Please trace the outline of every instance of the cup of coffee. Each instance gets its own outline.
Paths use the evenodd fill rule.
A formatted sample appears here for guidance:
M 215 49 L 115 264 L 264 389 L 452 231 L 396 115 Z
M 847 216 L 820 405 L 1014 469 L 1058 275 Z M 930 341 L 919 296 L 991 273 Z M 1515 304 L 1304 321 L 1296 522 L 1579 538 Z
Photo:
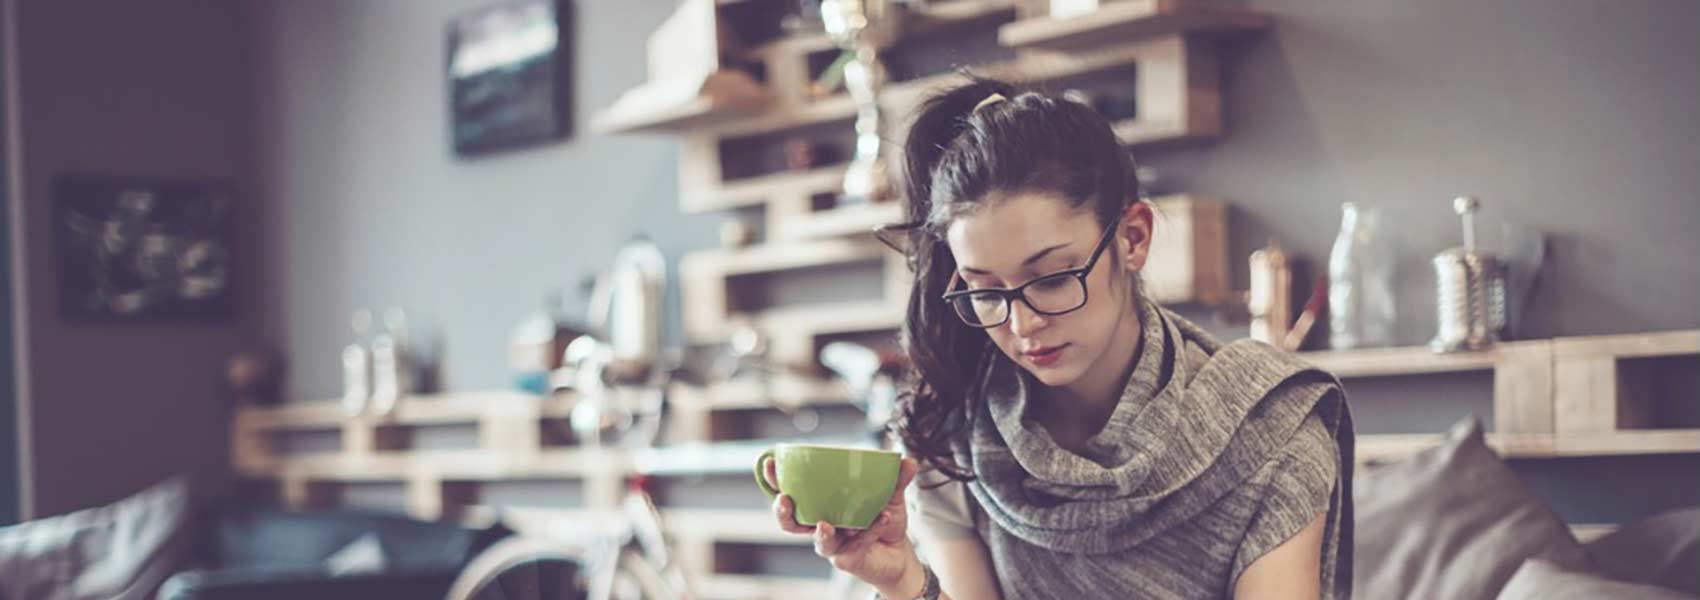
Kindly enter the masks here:
M 762 453 L 755 466 L 756 482 L 771 499 L 782 493 L 791 497 L 795 506 L 794 518 L 800 525 L 813 526 L 822 520 L 839 528 L 863 529 L 872 525 L 895 491 L 900 471 L 901 455 L 897 452 L 873 449 L 800 444 L 780 444 Z M 767 458 L 774 458 L 778 485 L 777 489 L 769 485 L 763 473 L 763 465 Z

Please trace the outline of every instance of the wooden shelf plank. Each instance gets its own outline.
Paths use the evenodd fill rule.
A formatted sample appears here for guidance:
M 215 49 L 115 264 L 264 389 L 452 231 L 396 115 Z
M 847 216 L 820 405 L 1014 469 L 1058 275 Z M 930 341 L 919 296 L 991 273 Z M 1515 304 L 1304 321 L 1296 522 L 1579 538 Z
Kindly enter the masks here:
M 1243 10 L 1205 5 L 1195 2 L 1167 0 L 1125 0 L 1105 3 L 1090 14 L 1064 18 L 1029 18 L 1004 25 L 999 31 L 999 42 L 1007 47 L 1034 48 L 1064 51 L 1095 47 L 1158 35 L 1193 32 L 1258 30 L 1268 26 L 1270 19 L 1265 15 Z
M 1554 434 L 1488 433 L 1487 443 L 1505 458 L 1548 458 L 1589 456 L 1700 453 L 1700 429 L 1648 429 L 1605 432 L 1575 432 Z M 1444 434 L 1364 434 L 1357 437 L 1356 452 L 1359 462 L 1398 459 L 1440 444 L 1444 441 Z
M 748 118 L 767 109 L 770 103 L 766 98 L 751 98 L 731 101 L 700 97 L 685 104 L 661 110 L 639 114 L 610 111 L 601 112 L 591 117 L 590 126 L 592 131 L 600 134 L 673 133 Z
M 1592 336 L 1579 336 L 1555 339 L 1553 351 L 1556 358 L 1607 356 L 1619 359 L 1700 354 L 1700 329 Z
M 896 223 L 903 219 L 903 206 L 897 202 L 881 202 L 845 206 L 784 219 L 774 231 L 769 231 L 770 237 L 781 240 L 791 240 L 869 234 L 878 226 Z
M 237 431 L 298 430 L 331 429 L 340 427 L 349 418 L 339 401 L 304 401 L 285 403 L 274 407 L 240 406 L 235 409 L 234 419 Z
M 978 66 L 975 70 L 983 75 L 1021 83 L 1044 82 L 1083 76 L 1134 64 L 1143 59 L 1158 57 L 1170 61 L 1186 58 L 1173 53 L 1180 40 L 1159 38 L 1088 51 L 1065 53 L 1043 51 L 1025 52 L 1010 60 Z M 737 137 L 768 134 L 819 124 L 849 120 L 855 117 L 855 106 L 847 94 L 840 93 L 788 110 L 767 112 L 758 117 L 714 126 L 705 133 L 719 137 Z M 949 72 L 891 84 L 882 90 L 882 101 L 891 115 L 908 115 L 929 92 L 964 80 L 959 73 Z
M 748 575 L 716 574 L 700 578 L 695 584 L 698 595 L 707 600 L 795 600 L 801 598 L 830 598 L 832 589 L 829 579 Z
M 429 473 L 444 480 L 457 481 L 485 481 L 564 478 L 574 479 L 620 472 L 627 468 L 626 456 L 622 451 L 575 448 L 541 450 L 531 455 L 483 449 L 469 450 L 413 450 L 354 455 L 338 453 L 281 457 L 255 464 L 232 465 L 239 475 L 255 477 L 294 477 L 310 480 L 356 482 L 401 482 L 418 473 Z
M 1552 343 L 1546 339 L 1503 343 L 1485 351 L 1436 354 L 1426 346 L 1421 346 L 1298 353 L 1299 357 L 1340 377 L 1356 377 L 1402 375 L 1491 370 L 1508 354 L 1517 350 Z
M 657 476 L 745 475 L 751 473 L 756 460 L 764 450 L 781 443 L 797 443 L 872 448 L 872 442 L 863 437 L 847 438 L 829 437 L 706 443 L 691 443 L 647 449 L 630 450 L 629 464 L 634 472 L 646 475 Z
M 804 197 L 839 187 L 842 183 L 847 167 L 843 164 L 795 172 L 785 172 L 731 181 L 715 187 L 687 191 L 681 198 L 681 209 L 688 213 L 701 213 L 762 204 L 777 196 L 788 195 L 800 195 Z
M 841 265 L 882 259 L 888 250 L 877 241 L 870 239 L 826 239 L 764 244 L 735 249 L 714 248 L 688 253 L 685 258 L 693 269 L 712 269 L 723 277 Z
M 898 39 L 939 33 L 983 21 L 1013 17 L 1016 3 L 1009 0 L 952 0 L 954 1 L 928 3 L 917 9 L 907 5 L 903 6 L 902 31 Z M 808 32 L 779 37 L 745 49 L 737 54 L 746 60 L 765 61 L 776 55 L 807 54 L 834 50 L 837 46 L 823 32 Z
M 849 398 L 844 384 L 837 380 L 794 375 L 775 375 L 766 383 L 750 378 L 717 383 L 706 387 L 675 385 L 670 400 L 683 408 L 711 411 L 757 410 L 773 408 L 776 403 L 791 407 L 849 404 Z
M 354 421 L 385 425 L 426 425 L 476 422 L 489 414 L 537 413 L 547 416 L 563 416 L 571 400 L 566 397 L 543 398 L 526 392 L 510 390 L 482 390 L 416 395 L 404 398 L 390 415 L 347 417 L 339 401 L 311 401 L 293 402 L 273 407 L 242 406 L 236 409 L 234 417 L 236 427 L 242 431 L 304 430 L 332 429 Z
M 725 509 L 664 509 L 662 512 L 667 528 L 680 536 L 719 542 L 779 545 L 811 545 L 813 539 L 809 536 L 788 533 L 780 529 L 774 515 L 763 507 L 753 507 L 745 510 Z

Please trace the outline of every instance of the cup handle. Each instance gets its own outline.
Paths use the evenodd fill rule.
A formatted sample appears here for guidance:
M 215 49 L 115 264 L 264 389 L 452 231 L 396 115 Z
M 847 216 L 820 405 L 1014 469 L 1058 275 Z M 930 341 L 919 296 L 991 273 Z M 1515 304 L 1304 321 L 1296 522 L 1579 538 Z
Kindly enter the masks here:
M 764 451 L 758 458 L 755 465 L 755 479 L 761 489 L 771 500 L 775 498 L 779 492 L 769 485 L 765 478 L 764 467 L 764 463 L 770 458 L 774 457 L 774 450 L 770 448 Z

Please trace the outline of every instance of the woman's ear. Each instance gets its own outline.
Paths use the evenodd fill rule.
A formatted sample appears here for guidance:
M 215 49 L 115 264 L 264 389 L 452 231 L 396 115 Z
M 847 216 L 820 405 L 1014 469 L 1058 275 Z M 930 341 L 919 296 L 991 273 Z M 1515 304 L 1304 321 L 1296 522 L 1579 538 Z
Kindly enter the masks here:
M 1150 203 L 1143 201 L 1136 201 L 1126 208 L 1120 224 L 1117 247 L 1123 253 L 1124 263 L 1129 273 L 1137 273 L 1143 268 L 1149 255 L 1150 245 L 1154 224 L 1154 217 Z

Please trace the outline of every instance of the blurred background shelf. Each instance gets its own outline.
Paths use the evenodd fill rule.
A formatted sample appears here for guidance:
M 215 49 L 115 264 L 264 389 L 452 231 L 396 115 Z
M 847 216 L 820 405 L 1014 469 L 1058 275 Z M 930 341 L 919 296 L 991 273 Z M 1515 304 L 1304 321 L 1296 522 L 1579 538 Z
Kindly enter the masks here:
M 1018 20 L 1000 27 L 998 37 L 1001 44 L 1011 47 L 1056 50 L 1073 50 L 1123 42 L 1150 36 L 1183 33 L 1260 30 L 1268 26 L 1271 20 L 1265 15 L 1239 9 L 1215 6 L 1187 0 L 1124 0 L 1104 3 L 1093 13 L 1065 18 L 1037 17 Z

